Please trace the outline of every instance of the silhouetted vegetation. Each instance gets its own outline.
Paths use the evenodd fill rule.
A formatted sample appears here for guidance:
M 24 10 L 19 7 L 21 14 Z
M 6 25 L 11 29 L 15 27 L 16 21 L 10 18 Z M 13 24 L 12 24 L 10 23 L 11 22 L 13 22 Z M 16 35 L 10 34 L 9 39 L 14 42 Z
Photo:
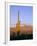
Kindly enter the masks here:
M 14 31 L 12 36 L 11 34 L 10 36 L 10 40 L 22 40 L 33 39 L 33 34 L 23 34 L 19 35 L 20 32 L 17 32 L 17 37 Z

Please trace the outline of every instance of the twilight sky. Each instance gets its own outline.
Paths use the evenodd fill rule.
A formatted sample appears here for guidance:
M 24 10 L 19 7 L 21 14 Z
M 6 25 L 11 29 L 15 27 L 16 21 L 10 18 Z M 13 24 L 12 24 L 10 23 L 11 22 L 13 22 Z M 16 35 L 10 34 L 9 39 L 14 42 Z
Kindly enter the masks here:
M 21 24 L 28 24 L 26 25 L 31 24 L 32 24 L 33 20 L 33 7 L 31 6 L 17 6 L 13 5 L 15 6 L 11 5 L 10 6 L 10 17 L 11 21 L 10 19 L 11 25 L 14 24 L 16 24 L 18 19 L 18 10 L 19 12 L 19 17 Z

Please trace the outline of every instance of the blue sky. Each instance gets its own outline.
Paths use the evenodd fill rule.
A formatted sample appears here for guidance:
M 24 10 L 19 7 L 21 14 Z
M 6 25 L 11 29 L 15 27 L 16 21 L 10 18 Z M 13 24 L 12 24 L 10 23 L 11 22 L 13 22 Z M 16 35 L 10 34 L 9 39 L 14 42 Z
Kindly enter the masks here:
M 15 6 L 11 5 L 10 6 L 10 15 L 11 19 L 10 22 L 11 20 L 11 25 L 14 24 L 16 24 L 18 19 L 18 10 L 19 12 L 19 18 L 21 23 L 24 24 L 32 24 L 33 20 L 33 7 L 31 6 L 17 6 L 13 5 Z

